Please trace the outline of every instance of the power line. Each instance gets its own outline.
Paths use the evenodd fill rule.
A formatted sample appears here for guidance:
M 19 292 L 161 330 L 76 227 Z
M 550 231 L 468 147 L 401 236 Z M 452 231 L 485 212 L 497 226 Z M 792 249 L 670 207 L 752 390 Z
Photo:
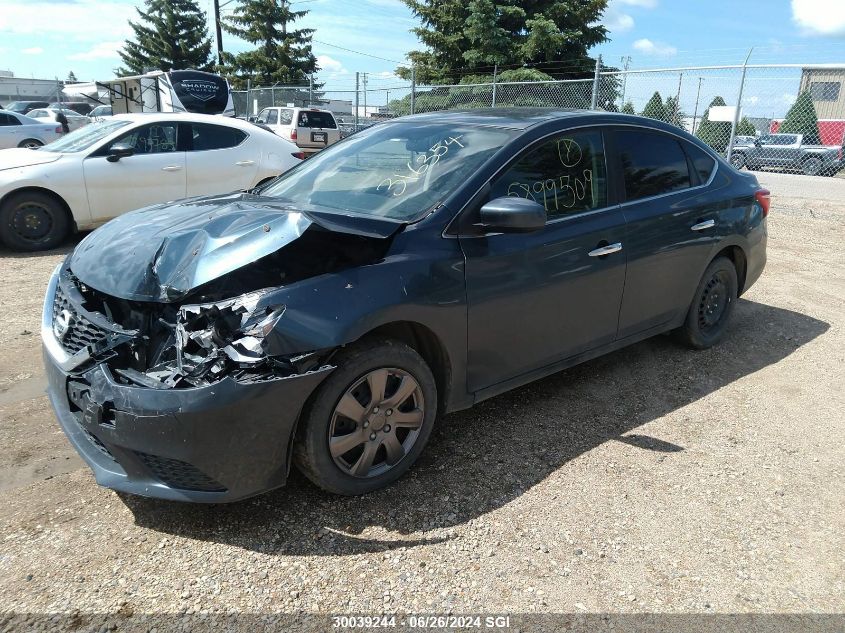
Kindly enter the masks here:
M 318 40 L 312 38 L 312 42 L 333 48 L 360 55 L 368 57 L 402 65 L 406 65 L 406 62 L 403 62 L 366 53 L 343 47 Z

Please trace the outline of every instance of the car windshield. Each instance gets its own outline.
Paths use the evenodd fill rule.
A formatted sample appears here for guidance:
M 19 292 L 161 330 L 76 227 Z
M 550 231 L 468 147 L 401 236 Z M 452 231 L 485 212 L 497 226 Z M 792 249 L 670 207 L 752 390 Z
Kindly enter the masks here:
M 83 151 L 120 128 L 128 125 L 130 121 L 115 119 L 95 122 L 73 131 L 57 140 L 40 148 L 39 151 L 70 153 Z
M 12 102 L 6 105 L 5 109 L 11 111 L 21 113 L 25 110 L 27 106 L 27 102 Z
M 398 122 L 380 125 L 360 132 L 309 159 L 262 191 L 261 195 L 278 198 L 308 208 L 402 220 L 409 220 L 422 214 L 449 195 L 468 178 L 515 134 L 513 130 L 467 126 L 446 125 L 437 123 Z

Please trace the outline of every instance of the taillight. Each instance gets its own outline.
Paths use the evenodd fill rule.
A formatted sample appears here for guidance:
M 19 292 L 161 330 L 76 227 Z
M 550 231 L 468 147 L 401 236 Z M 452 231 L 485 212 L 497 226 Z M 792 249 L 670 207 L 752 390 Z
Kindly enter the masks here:
M 296 129 L 292 129 L 290 135 L 291 140 L 297 140 L 297 131 Z
M 298 159 L 303 160 L 306 158 L 306 154 L 303 152 L 295 152 L 291 154 L 293 157 Z
M 755 194 L 755 198 L 757 202 L 762 208 L 762 214 L 764 218 L 768 216 L 770 205 L 770 191 L 766 189 L 759 189 Z
M 54 131 L 55 131 L 55 133 L 59 134 L 63 133 L 63 129 L 62 126 L 57 126 Z

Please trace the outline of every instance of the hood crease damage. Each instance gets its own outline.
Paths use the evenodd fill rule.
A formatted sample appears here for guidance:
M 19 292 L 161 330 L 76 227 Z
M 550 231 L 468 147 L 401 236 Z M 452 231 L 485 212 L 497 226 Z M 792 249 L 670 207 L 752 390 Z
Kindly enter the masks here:
M 55 334 L 68 353 L 86 351 L 74 373 L 81 375 L 95 364 L 106 364 L 117 381 L 155 389 L 203 387 L 227 377 L 249 383 L 285 378 L 328 368 L 335 350 L 301 350 L 293 354 L 284 333 L 287 307 L 279 297 L 284 287 L 298 281 L 380 261 L 386 253 L 393 236 L 404 225 L 392 221 L 298 211 L 290 205 L 248 194 L 237 194 L 223 197 L 188 200 L 175 205 L 150 207 L 122 216 L 87 237 L 60 269 L 54 313 L 68 307 L 73 315 L 67 332 Z M 84 326 L 99 333 L 75 336 Z

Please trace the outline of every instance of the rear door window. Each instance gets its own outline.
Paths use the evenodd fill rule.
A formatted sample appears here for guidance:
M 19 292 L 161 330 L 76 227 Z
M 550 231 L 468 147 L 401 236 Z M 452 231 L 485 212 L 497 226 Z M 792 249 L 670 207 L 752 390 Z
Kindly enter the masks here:
M 19 125 L 21 124 L 19 120 L 15 117 L 8 114 L 0 113 L 0 126 L 4 126 Z
M 291 125 L 293 118 L 293 109 L 279 109 L 279 125 Z
M 247 137 L 246 133 L 238 129 L 217 125 L 202 123 L 192 123 L 192 147 L 193 151 L 200 151 L 222 149 L 234 147 L 238 145 Z
M 303 111 L 299 113 L 298 127 L 315 128 L 323 128 L 336 129 L 336 124 L 332 113 L 318 111 Z
M 692 185 L 686 156 L 677 138 L 663 133 L 641 130 L 616 131 L 616 145 L 623 171 L 626 200 L 630 201 L 669 193 L 685 189 Z

